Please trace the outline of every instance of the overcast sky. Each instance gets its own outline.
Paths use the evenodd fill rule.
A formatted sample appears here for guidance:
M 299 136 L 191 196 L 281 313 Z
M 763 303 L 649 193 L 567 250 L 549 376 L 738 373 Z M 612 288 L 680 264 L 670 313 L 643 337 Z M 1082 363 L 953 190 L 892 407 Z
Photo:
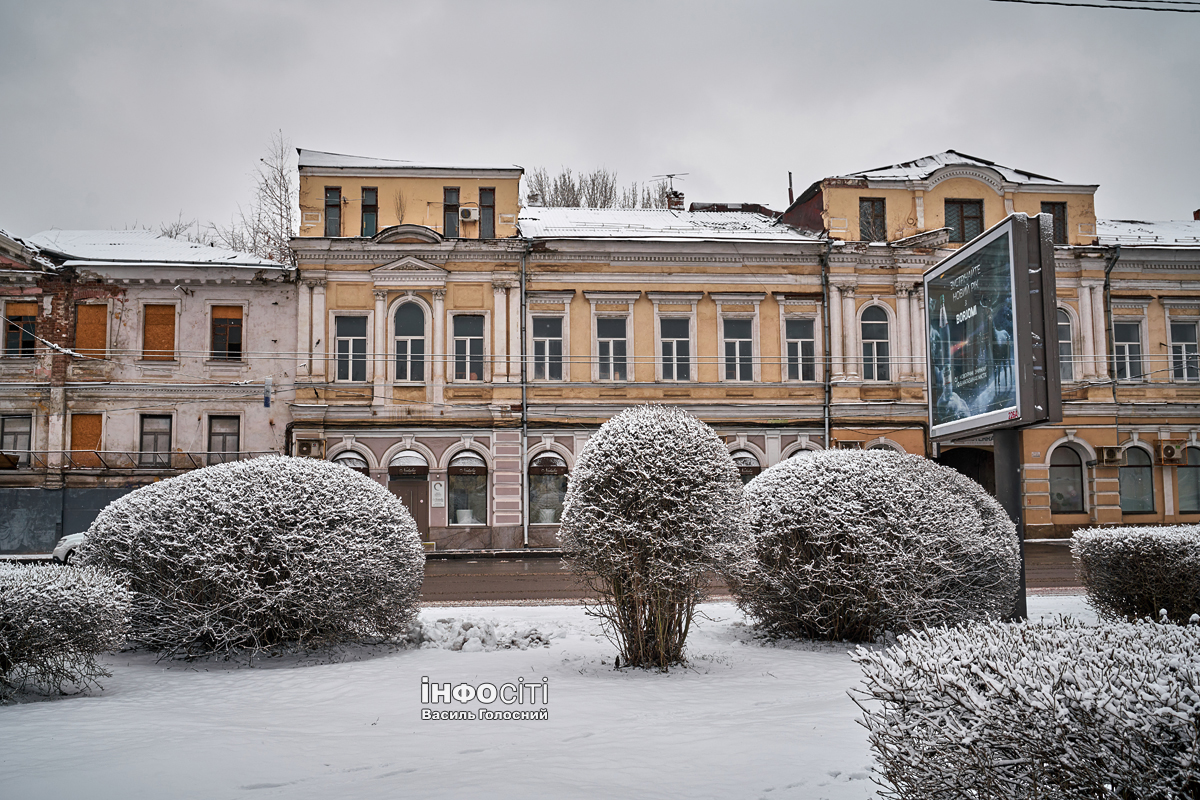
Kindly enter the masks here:
M 867 169 L 950 149 L 1072 182 L 1096 184 L 1099 217 L 1186 220 L 1200 204 L 1200 15 L 1036 6 L 973 0 L 819 0 L 783 2 L 388 2 L 68 0 L 0 0 L 0 227 L 21 236 L 52 228 L 119 228 L 183 218 L 225 222 L 252 191 L 251 172 L 277 128 L 297 147 L 380 157 L 615 170 L 622 184 L 669 172 L 689 173 L 679 185 L 689 200 L 786 204 L 789 169 L 798 191 L 823 176 Z

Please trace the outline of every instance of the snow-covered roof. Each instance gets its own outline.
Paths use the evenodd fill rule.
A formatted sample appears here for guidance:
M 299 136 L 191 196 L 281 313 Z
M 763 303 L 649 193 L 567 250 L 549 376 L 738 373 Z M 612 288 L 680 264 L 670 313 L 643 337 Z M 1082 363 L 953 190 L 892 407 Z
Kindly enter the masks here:
M 1160 221 L 1111 220 L 1097 219 L 1097 234 L 1100 244 L 1105 245 L 1119 244 L 1123 247 L 1136 246 L 1161 247 L 1183 247 L 1200 248 L 1200 221 L 1190 220 Z
M 786 225 L 777 224 L 770 218 L 759 214 L 743 212 L 689 212 L 660 209 L 602 209 L 526 207 L 519 214 L 518 225 L 522 235 L 529 238 L 556 239 L 722 240 L 788 242 L 804 242 L 817 240 Z
M 870 180 L 899 180 L 903 181 L 924 180 L 943 167 L 955 165 L 967 165 L 991 169 L 1003 176 L 1005 182 L 1020 183 L 1063 184 L 1061 180 L 1013 168 L 951 150 L 910 161 L 834 177 L 847 178 L 860 178 Z
M 79 266 L 118 264 L 221 266 L 258 269 L 267 268 L 284 269 L 285 265 L 249 254 L 170 238 L 149 230 L 62 230 L 54 229 L 38 233 L 27 242 L 43 251 L 65 259 L 64 265 Z
M 298 168 L 360 169 L 375 170 L 453 170 L 471 171 L 484 170 L 523 171 L 522 167 L 515 165 L 455 164 L 378 158 L 348 155 L 312 150 L 298 149 Z

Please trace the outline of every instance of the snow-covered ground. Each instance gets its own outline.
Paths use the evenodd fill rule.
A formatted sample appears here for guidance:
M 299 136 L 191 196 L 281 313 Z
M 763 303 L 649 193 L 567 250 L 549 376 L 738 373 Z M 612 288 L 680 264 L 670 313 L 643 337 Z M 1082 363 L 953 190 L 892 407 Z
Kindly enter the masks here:
M 157 662 L 142 652 L 113 656 L 103 693 L 0 707 L 0 797 L 30 800 L 72 797 L 102 798 L 522 798 L 865 798 L 874 796 L 869 748 L 847 691 L 858 684 L 858 668 L 845 656 L 850 646 L 795 643 L 772 645 L 754 639 L 739 611 L 730 603 L 710 603 L 689 639 L 692 668 L 665 674 L 613 669 L 613 648 L 578 606 L 430 608 L 420 615 L 430 629 L 452 634 L 455 619 L 491 620 L 499 626 L 499 641 L 535 646 L 477 650 L 375 648 L 303 658 L 270 659 L 251 668 L 220 663 Z M 481 704 L 421 705 L 421 677 L 442 683 L 549 683 L 549 702 L 523 706 L 492 703 L 490 710 L 547 708 L 547 720 L 421 720 L 421 709 L 479 709 Z M 1030 596 L 1030 617 L 1064 612 L 1095 621 L 1080 596 Z

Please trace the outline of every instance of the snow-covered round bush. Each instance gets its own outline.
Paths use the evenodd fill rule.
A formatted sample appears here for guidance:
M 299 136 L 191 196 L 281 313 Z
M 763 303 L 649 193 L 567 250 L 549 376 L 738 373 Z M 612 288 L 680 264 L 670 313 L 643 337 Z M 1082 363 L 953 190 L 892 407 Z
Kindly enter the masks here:
M 1001 506 L 973 480 L 920 456 L 884 451 L 828 451 L 783 461 L 760 474 L 746 486 L 749 530 L 723 570 L 740 607 L 770 632 L 789 637 L 865 641 L 886 632 L 1008 616 L 1013 610 L 1019 584 L 1019 550 L 1014 526 Z
M 1081 582 L 1086 590 L 1089 603 L 1105 619 L 1164 618 L 1178 623 L 1187 622 L 1193 614 L 1200 613 L 1200 524 L 1155 527 L 1139 526 L 1088 529 L 1074 532 L 1072 550 Z
M 1069 619 L 1038 623 L 987 623 L 904 634 L 887 650 L 858 649 L 853 658 L 863 669 L 866 702 L 860 703 L 877 767 L 886 783 L 880 797 L 902 800 L 958 800 L 962 798 L 1110 798 L 1200 798 L 1200 626 L 1167 626 L 1144 622 L 1088 627 Z
M 122 646 L 129 624 L 130 595 L 123 585 L 110 574 L 99 569 L 0 564 L 0 702 L 21 691 L 62 692 L 67 684 L 85 689 L 109 674 L 95 661 L 98 655 Z
M 721 439 L 707 425 L 682 409 L 653 404 L 629 408 L 603 425 L 582 450 L 570 477 L 559 534 L 569 566 L 583 578 L 599 598 L 590 610 L 602 620 L 625 665 L 664 669 L 684 660 L 684 645 L 697 601 L 702 600 L 705 575 L 715 565 L 724 542 L 740 533 L 744 508 L 739 473 Z
M 258 649 L 287 643 L 314 646 L 403 634 L 415 614 L 423 577 L 424 553 L 414 521 L 400 501 L 372 479 L 338 464 L 311 459 L 272 456 L 211 466 L 141 488 L 111 503 L 97 517 L 80 552 L 81 563 L 105 566 L 126 580 L 133 591 L 132 639 L 155 650 L 192 655 L 245 648 Z

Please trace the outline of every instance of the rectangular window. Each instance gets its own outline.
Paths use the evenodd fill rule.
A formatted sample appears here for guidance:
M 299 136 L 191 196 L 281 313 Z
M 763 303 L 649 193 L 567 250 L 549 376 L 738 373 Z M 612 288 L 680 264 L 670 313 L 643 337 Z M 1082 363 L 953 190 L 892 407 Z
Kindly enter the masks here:
M 145 467 L 171 467 L 171 438 L 172 420 L 171 416 L 143 415 L 141 419 L 139 465 Z
M 325 227 L 324 236 L 329 237 L 341 237 L 341 191 L 340 187 L 325 187 Z
M 211 360 L 241 361 L 242 356 L 242 336 L 243 310 L 241 306 L 213 306 L 212 311 L 212 335 Z
M 815 323 L 813 319 L 787 319 L 785 325 L 787 368 L 788 380 L 814 381 L 816 377 L 815 368 L 815 339 L 814 335 Z
M 102 414 L 72 413 L 70 419 L 70 445 L 72 452 L 70 456 L 73 466 L 87 468 L 99 468 L 103 466 L 96 453 L 102 450 Z
M 1195 322 L 1182 323 L 1172 322 L 1170 326 L 1171 336 L 1171 353 L 1172 375 L 1175 380 L 1182 381 L 1193 381 L 1200 380 L 1200 361 L 1198 361 L 1197 340 L 1197 326 Z
M 361 233 L 362 237 L 372 237 L 378 232 L 378 193 L 377 188 L 363 187 L 361 204 L 362 210 Z
M 626 318 L 597 318 L 597 345 L 600 380 L 628 381 L 627 357 Z
M 561 317 L 533 317 L 533 376 L 535 380 L 563 380 L 563 321 Z
M 4 355 L 15 357 L 33 357 L 35 353 L 34 327 L 37 313 L 37 302 L 6 302 L 5 307 L 5 317 L 4 328 L 5 332 Z
M 752 319 L 725 319 L 723 323 L 724 343 L 724 367 L 725 381 L 753 381 L 752 336 Z
M 1067 234 L 1067 204 L 1063 202 L 1041 202 L 1041 213 L 1051 215 L 1053 219 L 1053 244 L 1058 245 L 1068 245 Z
M 106 305 L 96 304 L 76 304 L 76 315 L 75 349 L 80 355 L 101 358 L 105 356 L 107 351 L 107 327 L 108 309 Z
M 208 464 L 212 464 L 237 460 L 240 448 L 240 419 L 236 416 L 209 416 Z
M 690 381 L 690 341 L 689 328 L 690 324 L 688 319 L 660 319 L 660 335 L 662 358 L 662 379 L 666 381 Z
M 983 202 L 979 200 L 945 200 L 945 226 L 951 229 L 949 241 L 953 243 L 965 243 L 980 235 L 984 231 L 983 220 Z
M 1141 380 L 1143 376 L 1141 361 L 1140 323 L 1115 323 L 1114 327 L 1114 355 L 1116 380 Z
M 352 381 L 361 382 L 366 380 L 367 346 L 367 318 L 363 316 L 342 316 L 335 318 L 335 325 L 337 372 L 336 377 L 337 381 Z
M 448 238 L 457 238 L 459 234 L 459 224 L 460 196 L 458 187 L 444 187 L 443 212 L 443 237 Z
M 485 379 L 484 366 L 484 317 L 480 315 L 456 315 L 454 322 L 455 380 L 468 381 L 481 381 Z
M 143 309 L 144 328 L 143 333 L 143 360 L 175 361 L 175 334 L 176 312 L 174 305 L 145 305 Z
M 480 188 L 480 238 L 486 239 L 495 238 L 495 188 Z
M 860 241 L 879 242 L 887 241 L 887 232 L 885 208 L 885 200 L 881 198 L 860 198 Z
M 0 416 L 0 452 L 14 460 L 18 466 L 29 466 L 30 460 L 32 425 L 32 415 L 11 415 L 9 416 Z

